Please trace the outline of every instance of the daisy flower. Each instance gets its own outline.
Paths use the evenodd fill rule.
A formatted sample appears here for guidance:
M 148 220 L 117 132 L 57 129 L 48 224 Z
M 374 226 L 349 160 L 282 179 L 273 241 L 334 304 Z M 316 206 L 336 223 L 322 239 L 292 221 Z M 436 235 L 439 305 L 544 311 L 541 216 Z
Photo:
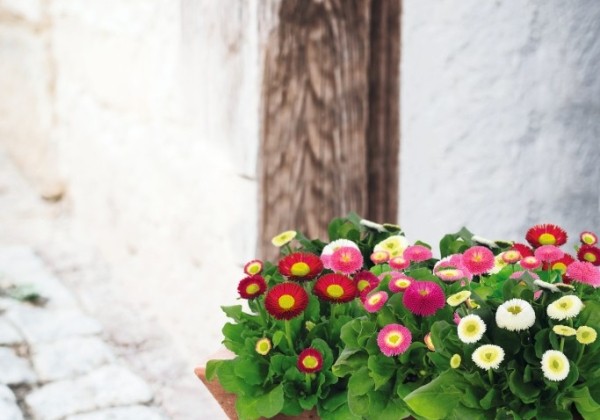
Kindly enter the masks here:
M 408 268 L 410 264 L 410 260 L 401 255 L 393 257 L 389 260 L 389 264 L 392 269 L 397 270 L 402 270 Z
M 424 337 L 424 342 L 429 350 L 431 351 L 435 351 L 435 348 L 433 342 L 431 338 L 431 333 L 427 333 Z
M 567 319 L 577 316 L 582 309 L 583 305 L 582 301 L 577 296 L 573 295 L 566 295 L 553 302 L 547 306 L 547 315 L 552 319 L 561 321 Z
M 582 244 L 593 245 L 597 244 L 598 243 L 598 239 L 597 235 L 592 232 L 588 231 L 585 231 L 580 234 L 580 240 Z
M 398 355 L 406 351 L 412 342 L 412 336 L 410 330 L 399 324 L 389 324 L 379 331 L 377 338 L 377 342 L 380 349 L 383 354 L 389 357 Z
M 541 261 L 537 258 L 534 256 L 527 256 L 529 257 L 524 257 L 520 262 L 521 267 L 522 267 L 527 270 L 533 270 L 540 267 L 541 265 Z
M 375 264 L 382 264 L 386 262 L 388 262 L 390 257 L 388 252 L 386 251 L 374 251 L 370 256 L 371 261 Z
M 293 230 L 289 230 L 281 233 L 273 237 L 271 241 L 273 245 L 277 247 L 281 247 L 287 244 L 293 240 L 296 236 L 297 232 Z
M 461 270 L 457 269 L 447 268 L 449 269 L 442 269 L 435 272 L 435 275 L 442 280 L 447 282 L 460 280 L 465 278 L 465 272 Z
M 566 253 L 563 256 L 563 257 L 550 263 L 545 263 L 542 268 L 545 270 L 556 270 L 560 271 L 563 276 L 566 274 L 567 268 L 571 263 L 575 261 L 573 257 Z
M 300 371 L 300 372 L 309 374 L 318 372 L 322 369 L 323 365 L 323 357 L 319 350 L 312 348 L 305 349 L 299 354 L 297 362 L 297 367 Z
M 496 322 L 498 327 L 512 331 L 516 331 L 525 330 L 531 327 L 535 321 L 535 313 L 531 305 L 527 301 L 520 299 L 510 299 L 498 307 L 496 314 Z
M 526 240 L 535 248 L 545 245 L 552 245 L 559 246 L 564 245 L 567 241 L 567 234 L 563 228 L 553 224 L 540 224 L 529 229 L 526 234 Z
M 363 304 L 367 312 L 374 313 L 380 310 L 384 305 L 388 299 L 388 294 L 384 291 L 379 291 L 377 292 L 373 292 L 365 296 L 364 301 L 363 299 Z
M 340 247 L 334 251 L 330 258 L 331 270 L 345 274 L 351 274 L 361 269 L 363 265 L 363 257 L 361 251 L 353 247 Z
M 259 275 L 253 275 L 255 276 L 250 276 L 243 279 L 239 282 L 237 290 L 241 298 L 246 299 L 253 299 L 263 294 L 267 287 L 266 283 L 263 277 Z
M 487 328 L 485 323 L 479 316 L 474 314 L 470 314 L 462 318 L 459 323 L 457 327 L 457 331 L 459 339 L 464 343 L 469 344 L 474 343 L 480 340 L 485 332 Z
M 330 260 L 332 254 L 336 250 L 342 247 L 351 247 L 359 249 L 358 245 L 354 242 L 350 240 L 346 239 L 339 239 L 331 242 L 323 248 L 321 255 L 321 259 L 325 268 L 331 269 Z
M 245 274 L 250 275 L 248 276 L 256 275 L 261 273 L 263 269 L 263 262 L 260 260 L 255 259 L 250 261 L 245 264 L 243 269 Z
M 376 288 L 379 284 L 379 278 L 374 274 L 369 271 L 361 271 L 354 275 L 353 279 L 356 286 L 358 292 L 362 294 L 363 293 L 367 293 L 372 290 Z
M 454 294 L 448 297 L 446 301 L 449 305 L 455 307 L 459 305 L 469 299 L 471 295 L 471 291 L 469 291 L 465 290 Z
M 568 326 L 562 325 L 555 325 L 553 328 L 553 332 L 558 335 L 563 336 L 571 336 L 576 335 L 576 330 L 573 328 Z
M 576 337 L 578 342 L 585 345 L 593 343 L 597 339 L 597 334 L 596 330 L 590 327 L 586 326 L 580 326 L 576 331 Z
M 596 247 L 596 246 L 584 244 L 578 249 L 577 256 L 580 261 L 585 261 L 590 263 L 596 266 L 600 266 L 600 248 Z
M 320 299 L 336 303 L 344 303 L 352 301 L 357 296 L 357 289 L 354 281 L 345 275 L 335 273 L 331 273 L 323 276 L 316 280 L 313 289 L 313 293 Z
M 422 262 L 428 260 L 432 258 L 432 253 L 430 249 L 424 246 L 420 245 L 414 245 L 412 246 L 408 246 L 404 251 L 403 256 L 410 261 L 417 262 Z
M 502 253 L 497 255 L 494 258 L 494 264 L 492 269 L 487 272 L 490 274 L 496 274 L 502 270 L 502 269 L 508 265 L 508 263 L 506 263 L 502 257 Z
M 460 254 L 453 254 L 446 257 L 437 262 L 434 267 L 433 273 L 441 279 L 445 281 L 453 281 L 463 279 L 472 280 L 472 275 L 463 263 L 463 256 Z
M 450 364 L 451 368 L 456 369 L 460 366 L 462 359 L 460 355 L 459 354 L 455 354 L 451 357 L 450 362 Z
M 522 257 L 519 251 L 515 249 L 510 249 L 500 254 L 503 261 L 508 264 L 514 264 L 521 260 Z
M 539 260 L 543 262 L 552 262 L 558 260 L 564 256 L 564 252 L 557 247 L 552 245 L 543 245 L 539 247 L 534 251 L 534 256 Z
M 295 283 L 289 282 L 274 285 L 267 293 L 265 297 L 265 307 L 268 313 L 278 320 L 289 320 L 301 314 L 305 309 L 308 303 L 308 296 L 303 287 Z
M 411 278 L 401 273 L 397 272 L 391 272 L 389 273 L 385 273 L 391 276 L 388 286 L 391 292 L 394 293 L 402 292 L 406 290 L 414 279 Z
M 437 283 L 429 281 L 413 281 L 405 291 L 403 297 L 403 304 L 408 310 L 414 314 L 422 316 L 429 316 L 434 314 L 445 305 L 445 298 L 443 290 Z
M 393 235 L 380 242 L 374 247 L 374 251 L 387 251 L 392 258 L 397 256 L 401 256 L 406 248 L 409 246 L 409 242 L 404 236 L 398 235 Z
M 502 361 L 504 360 L 505 354 L 504 350 L 499 346 L 490 344 L 486 344 L 479 347 L 474 351 L 472 355 L 472 359 L 477 366 L 482 369 L 486 370 L 493 369 L 497 369 Z
M 562 381 L 568 376 L 570 368 L 568 359 L 566 357 L 562 352 L 555 350 L 547 350 L 542 357 L 541 365 L 544 376 L 549 380 L 554 381 Z
M 589 262 L 573 261 L 567 268 L 566 276 L 573 281 L 575 281 L 593 286 L 595 288 L 600 287 L 600 273 L 599 269 L 595 267 Z
M 260 338 L 256 343 L 255 347 L 255 351 L 259 354 L 263 355 L 267 355 L 270 351 L 272 347 L 271 341 L 267 338 Z
M 323 265 L 319 257 L 315 254 L 304 252 L 295 252 L 284 257 L 279 261 L 278 268 L 279 272 L 284 276 L 289 278 L 290 280 L 301 281 L 309 280 L 313 279 L 320 274 L 323 269 Z
M 473 274 L 482 274 L 487 272 L 494 267 L 494 254 L 488 248 L 481 246 L 475 246 L 466 250 L 463 254 L 463 265 Z
M 522 258 L 529 256 L 533 256 L 534 254 L 533 249 L 528 246 L 524 244 L 520 243 L 514 243 L 511 249 L 514 250 L 518 251 Z

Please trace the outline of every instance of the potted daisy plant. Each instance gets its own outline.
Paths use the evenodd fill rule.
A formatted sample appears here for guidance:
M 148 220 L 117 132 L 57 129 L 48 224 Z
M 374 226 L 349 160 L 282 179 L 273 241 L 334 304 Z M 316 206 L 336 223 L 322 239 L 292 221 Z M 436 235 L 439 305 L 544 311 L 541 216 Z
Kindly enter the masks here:
M 353 215 L 331 221 L 328 242 L 309 239 L 293 231 L 285 232 L 272 240 L 281 250 L 281 259 L 275 264 L 253 260 L 245 266 L 245 277 L 239 282 L 238 295 L 247 302 L 247 311 L 241 305 L 222 308 L 233 321 L 223 326 L 224 345 L 236 355 L 234 359 L 210 361 L 205 374 L 237 397 L 235 408 L 240 419 L 282 415 L 345 419 L 363 418 L 392 419 L 408 417 L 431 419 L 460 418 L 536 418 L 541 419 L 598 418 L 600 414 L 600 340 L 596 340 L 600 319 L 600 303 L 597 289 L 600 285 L 600 250 L 595 233 L 583 232 L 575 242 L 572 255 L 564 251 L 568 233 L 554 224 L 537 225 L 525 232 L 526 243 L 485 240 L 464 229 L 441 238 L 438 256 L 424 242 L 409 243 L 398 226 L 376 224 Z

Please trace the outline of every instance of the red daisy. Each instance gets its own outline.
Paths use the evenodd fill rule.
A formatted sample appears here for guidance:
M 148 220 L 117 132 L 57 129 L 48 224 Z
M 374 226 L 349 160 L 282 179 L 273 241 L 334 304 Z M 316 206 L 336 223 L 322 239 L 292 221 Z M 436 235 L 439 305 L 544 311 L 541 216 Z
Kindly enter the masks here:
M 267 287 L 266 283 L 263 277 L 259 275 L 255 275 L 244 278 L 240 281 L 238 285 L 238 292 L 241 298 L 246 299 L 253 299 L 263 294 Z
M 403 297 L 403 303 L 407 309 L 414 314 L 424 316 L 429 316 L 434 314 L 445 305 L 445 296 L 443 290 L 437 283 L 429 281 L 413 281 L 405 291 Z
M 297 367 L 301 372 L 309 374 L 318 372 L 322 369 L 323 363 L 323 356 L 317 349 L 313 348 L 307 348 L 300 353 L 298 357 L 297 363 Z
M 582 244 L 593 245 L 597 244 L 598 242 L 598 238 L 596 234 L 592 232 L 588 231 L 585 231 L 580 234 L 580 240 Z
M 563 257 L 550 263 L 551 264 L 545 263 L 543 265 L 543 269 L 546 270 L 550 269 L 553 270 L 559 270 L 563 276 L 566 274 L 567 268 L 575 259 L 570 255 L 565 253 Z
M 282 275 L 287 277 L 291 280 L 300 281 L 313 279 L 320 274 L 323 269 L 323 264 L 319 256 L 309 253 L 296 252 L 286 256 L 280 260 L 278 265 L 279 271 Z
M 526 234 L 526 240 L 535 248 L 544 245 L 552 245 L 559 246 L 564 245 L 567 241 L 567 234 L 565 230 L 558 226 L 553 224 L 539 224 L 541 225 L 536 225 L 529 229 Z
M 245 264 L 244 269 L 243 268 L 244 272 L 245 273 L 250 276 L 260 274 L 262 271 L 264 266 L 262 261 L 257 259 L 253 260 L 252 260 Z
M 376 288 L 379 284 L 379 278 L 374 274 L 369 271 L 361 271 L 354 275 L 353 279 L 356 285 L 357 290 L 361 295 L 367 293 Z
M 316 280 L 313 289 L 313 293 L 319 298 L 336 303 L 344 303 L 353 300 L 357 294 L 357 287 L 353 280 L 343 274 L 331 273 L 323 276 Z
M 520 243 L 514 243 L 511 249 L 515 250 L 519 252 L 522 258 L 524 258 L 530 256 L 534 256 L 534 253 L 532 249 L 528 246 L 524 244 Z
M 304 311 L 308 303 L 308 296 L 303 287 L 295 283 L 287 282 L 273 286 L 267 293 L 265 299 L 265 309 L 275 318 L 281 320 L 283 319 L 288 320 L 294 318 Z
M 494 267 L 494 254 L 488 248 L 481 246 L 473 246 L 465 251 L 463 254 L 463 265 L 473 274 L 482 274 L 487 272 Z
M 596 266 L 600 266 L 600 248 L 596 247 L 596 246 L 584 244 L 578 249 L 577 256 L 580 261 L 585 261 L 590 263 Z

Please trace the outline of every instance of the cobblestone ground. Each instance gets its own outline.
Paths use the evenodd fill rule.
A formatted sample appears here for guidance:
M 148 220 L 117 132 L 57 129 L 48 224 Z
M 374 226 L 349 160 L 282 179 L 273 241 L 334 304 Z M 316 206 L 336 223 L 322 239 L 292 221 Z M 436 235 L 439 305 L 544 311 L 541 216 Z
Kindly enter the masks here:
M 22 286 L 41 295 L 46 304 L 37 305 L 0 295 L 0 420 L 166 420 L 227 419 L 193 373 L 193 369 L 200 361 L 185 360 L 173 344 L 169 334 L 138 308 L 125 304 L 119 296 L 119 287 L 111 276 L 111 270 L 85 238 L 85 233 L 77 235 L 73 232 L 68 200 L 52 203 L 39 198 L 0 148 L 0 287 Z

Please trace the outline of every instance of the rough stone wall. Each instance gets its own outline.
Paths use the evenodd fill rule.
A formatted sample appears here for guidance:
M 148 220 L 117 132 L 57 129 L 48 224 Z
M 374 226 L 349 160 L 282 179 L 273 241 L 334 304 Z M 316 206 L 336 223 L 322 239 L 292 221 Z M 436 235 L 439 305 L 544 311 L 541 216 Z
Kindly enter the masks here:
M 64 191 L 82 235 L 98 245 L 114 268 L 115 286 L 136 307 L 153 315 L 172 334 L 180 348 L 194 360 L 218 348 L 223 317 L 218 305 L 233 303 L 244 262 L 253 257 L 256 243 L 256 158 L 259 106 L 257 11 L 254 2 L 191 0 L 85 0 L 0 1 L 0 145 L 5 145 L 38 187 L 49 178 Z M 45 162 L 55 171 L 38 171 L 38 162 Z
M 526 229 L 533 223 L 546 222 L 558 223 L 577 236 L 582 229 L 600 229 L 600 76 L 600 3 L 594 0 L 574 1 L 552 1 L 404 0 L 401 102 L 402 106 L 401 197 L 400 221 L 411 238 L 437 241 L 443 233 L 458 230 L 463 224 L 483 236 L 523 238 Z

